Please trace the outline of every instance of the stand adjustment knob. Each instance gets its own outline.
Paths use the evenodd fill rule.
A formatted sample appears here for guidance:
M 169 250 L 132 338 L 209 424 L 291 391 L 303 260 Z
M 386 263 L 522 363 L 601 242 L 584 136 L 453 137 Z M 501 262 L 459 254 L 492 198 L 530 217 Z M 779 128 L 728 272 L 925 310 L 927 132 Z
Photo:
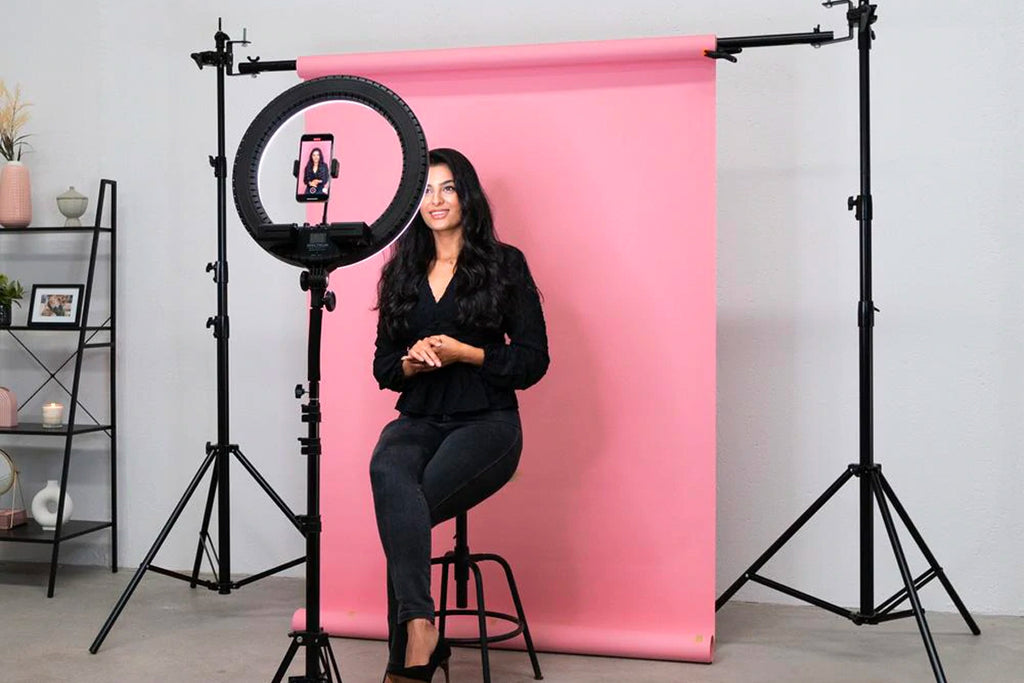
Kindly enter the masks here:
M 307 393 L 305 389 L 302 384 L 296 384 L 294 391 L 295 398 L 300 399 Z
M 331 291 L 327 291 L 324 295 L 324 305 L 328 312 L 335 310 L 336 306 L 336 298 L 335 294 Z

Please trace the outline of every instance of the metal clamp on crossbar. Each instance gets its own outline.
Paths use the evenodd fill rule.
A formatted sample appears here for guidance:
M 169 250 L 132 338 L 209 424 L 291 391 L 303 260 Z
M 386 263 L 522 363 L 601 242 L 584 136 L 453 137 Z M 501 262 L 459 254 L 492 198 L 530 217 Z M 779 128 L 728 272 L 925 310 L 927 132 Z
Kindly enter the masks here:
M 742 51 L 742 47 L 726 47 L 713 50 L 705 50 L 705 56 L 714 59 L 724 59 L 733 63 L 737 63 L 738 61 L 734 55 L 738 54 Z

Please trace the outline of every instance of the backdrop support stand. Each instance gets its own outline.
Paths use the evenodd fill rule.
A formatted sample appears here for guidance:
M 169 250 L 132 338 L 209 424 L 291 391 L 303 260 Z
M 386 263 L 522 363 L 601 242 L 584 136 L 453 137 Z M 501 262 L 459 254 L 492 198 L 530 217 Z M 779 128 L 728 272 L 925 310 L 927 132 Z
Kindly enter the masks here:
M 299 531 L 304 529 L 297 517 L 235 444 L 231 444 L 229 433 L 230 407 L 228 394 L 229 340 L 226 187 L 227 171 L 225 133 L 225 75 L 233 75 L 233 44 L 249 45 L 243 33 L 242 41 L 232 41 L 223 31 L 220 19 L 215 37 L 216 49 L 190 55 L 199 68 L 214 66 L 217 71 L 217 115 L 218 155 L 208 157 L 217 182 L 218 261 L 207 264 L 206 271 L 211 272 L 218 291 L 218 314 L 206 320 L 217 342 L 217 391 L 218 441 L 206 444 L 206 457 L 89 649 L 93 655 L 97 652 L 147 570 L 188 582 L 191 588 L 201 586 L 223 594 L 303 563 L 305 558 L 298 558 L 238 581 L 232 581 L 231 574 L 230 496 L 230 464 L 233 456 Z M 211 470 L 210 485 L 191 576 L 152 565 L 153 560 L 205 475 Z M 214 576 L 212 582 L 199 578 L 204 552 L 209 560 Z M 213 544 L 209 530 L 215 500 L 217 504 L 217 545 Z
M 800 42 L 817 46 L 852 39 L 856 31 L 859 40 L 860 164 L 860 195 L 849 198 L 848 204 L 860 226 L 860 298 L 858 305 L 860 364 L 860 461 L 850 466 L 716 601 L 716 612 L 749 580 L 847 618 L 857 625 L 874 624 L 914 616 L 937 682 L 944 683 L 946 679 L 917 591 L 937 577 L 973 634 L 979 636 L 980 630 L 881 471 L 881 465 L 873 460 L 873 332 L 875 308 L 872 298 L 872 255 L 871 246 L 873 211 L 870 158 L 870 56 L 877 5 L 861 0 L 854 6 L 853 0 L 836 0 L 823 3 L 827 7 L 847 4 L 850 33 L 845 39 L 821 40 L 825 35 L 818 32 L 788 36 L 768 36 L 719 40 L 716 50 L 707 52 L 708 57 L 735 60 L 735 55 L 745 47 L 790 44 Z M 860 609 L 855 611 L 833 604 L 760 575 L 758 571 L 853 477 L 860 478 Z M 877 606 L 874 602 L 874 502 L 876 502 L 904 585 L 902 589 Z M 925 572 L 916 577 L 911 573 L 890 508 L 890 503 L 930 566 Z M 910 609 L 894 610 L 905 601 L 910 602 Z

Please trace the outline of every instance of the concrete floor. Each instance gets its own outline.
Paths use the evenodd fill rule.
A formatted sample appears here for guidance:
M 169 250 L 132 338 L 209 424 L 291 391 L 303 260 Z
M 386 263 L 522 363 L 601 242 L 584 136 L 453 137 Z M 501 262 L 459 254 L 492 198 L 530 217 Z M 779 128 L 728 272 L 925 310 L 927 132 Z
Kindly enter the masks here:
M 291 614 L 304 601 L 302 580 L 270 577 L 224 597 L 151 572 L 147 573 L 96 656 L 87 650 L 135 571 L 124 569 L 116 575 L 100 568 L 62 566 L 58 574 L 56 597 L 45 598 L 46 566 L 34 564 L 0 563 L 0 680 L 4 683 L 89 683 L 131 681 L 189 683 L 270 681 L 288 646 L 287 631 Z M 565 683 L 768 682 L 898 682 L 934 680 L 921 639 L 912 619 L 880 626 L 860 627 L 814 607 L 753 604 L 733 600 L 718 614 L 716 662 L 712 665 L 545 654 L 539 657 L 546 681 Z M 1024 682 L 1024 618 L 976 616 L 983 635 L 974 638 L 957 614 L 929 613 L 928 617 L 948 680 L 969 683 Z M 379 683 L 386 654 L 383 642 L 333 638 L 332 643 L 345 683 Z M 494 683 L 522 683 L 533 680 L 525 653 L 502 651 L 493 654 L 492 671 Z M 478 651 L 456 650 L 452 665 L 453 683 L 481 681 Z M 299 656 L 288 675 L 301 675 L 304 666 Z

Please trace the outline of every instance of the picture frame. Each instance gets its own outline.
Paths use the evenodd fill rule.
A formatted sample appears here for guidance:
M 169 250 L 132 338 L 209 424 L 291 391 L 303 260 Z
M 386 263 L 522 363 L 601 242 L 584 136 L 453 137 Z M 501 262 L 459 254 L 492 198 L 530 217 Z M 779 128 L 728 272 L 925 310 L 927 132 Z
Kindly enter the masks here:
M 85 286 L 73 284 L 37 284 L 32 287 L 28 320 L 28 327 L 38 328 L 63 329 L 79 327 Z

